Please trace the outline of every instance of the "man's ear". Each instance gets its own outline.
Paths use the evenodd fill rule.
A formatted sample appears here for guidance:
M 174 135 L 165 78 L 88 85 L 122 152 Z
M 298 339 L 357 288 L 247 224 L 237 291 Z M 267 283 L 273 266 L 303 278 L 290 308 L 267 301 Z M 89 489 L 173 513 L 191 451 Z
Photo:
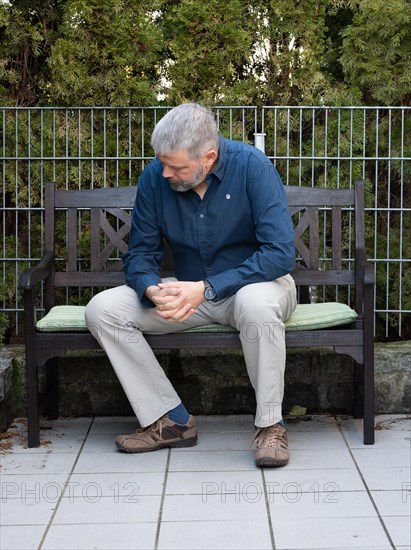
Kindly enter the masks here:
M 218 157 L 218 151 L 215 149 L 210 149 L 205 155 L 204 159 L 205 163 L 211 167 L 217 159 Z

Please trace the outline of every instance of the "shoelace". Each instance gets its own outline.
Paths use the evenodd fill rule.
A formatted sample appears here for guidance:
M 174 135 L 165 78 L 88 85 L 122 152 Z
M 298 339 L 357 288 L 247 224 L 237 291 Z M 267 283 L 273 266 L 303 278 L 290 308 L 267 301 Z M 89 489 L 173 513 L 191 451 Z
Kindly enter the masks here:
M 161 438 L 163 425 L 161 421 L 162 421 L 164 417 L 160 417 L 157 421 L 150 425 L 145 428 L 141 428 L 135 431 L 136 434 L 141 434 L 149 431 L 154 432 L 154 434 L 158 433 L 158 437 Z
M 282 448 L 287 448 L 287 444 L 286 433 L 280 426 L 275 425 L 267 428 L 259 428 L 256 433 L 254 438 L 254 442 L 257 447 L 273 447 L 277 446 L 277 442 L 279 442 Z

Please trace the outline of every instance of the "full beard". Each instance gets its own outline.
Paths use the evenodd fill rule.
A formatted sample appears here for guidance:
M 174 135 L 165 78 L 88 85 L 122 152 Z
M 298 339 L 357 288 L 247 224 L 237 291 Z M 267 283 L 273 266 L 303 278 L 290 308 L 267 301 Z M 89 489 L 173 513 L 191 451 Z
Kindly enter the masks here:
M 191 189 L 195 188 L 203 182 L 205 178 L 203 169 L 200 164 L 199 164 L 191 180 L 182 180 L 178 178 L 167 178 L 171 187 L 174 191 L 181 192 L 185 192 Z

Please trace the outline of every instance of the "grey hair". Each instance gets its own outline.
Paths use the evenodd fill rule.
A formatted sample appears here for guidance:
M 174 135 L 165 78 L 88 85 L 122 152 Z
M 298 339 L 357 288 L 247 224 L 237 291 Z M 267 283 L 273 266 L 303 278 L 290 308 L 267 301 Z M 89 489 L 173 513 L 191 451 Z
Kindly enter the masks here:
M 186 151 L 191 159 L 198 160 L 210 149 L 219 149 L 219 138 L 217 126 L 214 116 L 211 110 L 196 103 L 190 102 L 181 105 L 170 110 L 158 123 L 155 127 L 151 139 L 151 144 L 156 154 L 169 155 L 182 150 Z

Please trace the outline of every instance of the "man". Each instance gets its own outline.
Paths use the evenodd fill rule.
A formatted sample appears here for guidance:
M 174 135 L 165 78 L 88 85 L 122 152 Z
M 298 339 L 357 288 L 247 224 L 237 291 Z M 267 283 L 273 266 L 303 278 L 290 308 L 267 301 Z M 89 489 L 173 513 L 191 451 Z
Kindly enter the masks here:
M 288 445 L 281 409 L 284 382 L 285 350 L 284 324 L 290 317 L 296 305 L 295 285 L 290 275 L 294 265 L 293 229 L 282 182 L 270 159 L 254 147 L 220 137 L 212 112 L 196 103 L 187 103 L 170 110 L 156 126 L 152 135 L 152 145 L 157 156 L 143 171 L 138 184 L 128 251 L 123 258 L 127 284 L 98 294 L 90 302 L 86 311 L 86 320 L 91 331 L 106 352 L 142 427 L 132 434 L 116 437 L 116 447 L 127 452 L 145 452 L 164 447 L 182 447 L 195 445 L 197 441 L 196 421 L 187 411 L 144 338 L 143 333 L 170 333 L 209 323 L 229 324 L 239 330 L 249 377 L 257 396 L 255 461 L 258 466 L 282 466 L 289 461 Z M 160 267 L 164 253 L 164 240 L 168 241 L 173 254 L 176 278 L 164 280 L 160 278 Z

